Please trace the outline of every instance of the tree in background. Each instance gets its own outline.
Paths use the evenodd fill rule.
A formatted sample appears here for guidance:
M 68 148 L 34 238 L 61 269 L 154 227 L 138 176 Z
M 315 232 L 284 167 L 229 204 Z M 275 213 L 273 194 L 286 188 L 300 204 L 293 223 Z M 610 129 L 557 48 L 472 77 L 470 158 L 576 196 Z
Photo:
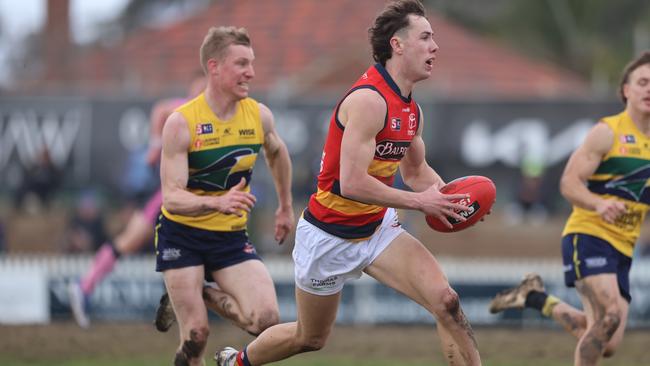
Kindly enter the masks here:
M 506 42 L 528 55 L 552 61 L 556 64 L 565 66 L 583 75 L 591 81 L 596 94 L 609 96 L 620 78 L 620 71 L 627 61 L 650 47 L 650 8 L 645 0 L 551 0 L 537 1 L 493 0 L 487 8 L 481 0 L 461 0 L 452 2 L 441 0 L 424 0 L 428 4 L 437 9 L 450 18 L 480 33 L 491 37 L 500 42 Z

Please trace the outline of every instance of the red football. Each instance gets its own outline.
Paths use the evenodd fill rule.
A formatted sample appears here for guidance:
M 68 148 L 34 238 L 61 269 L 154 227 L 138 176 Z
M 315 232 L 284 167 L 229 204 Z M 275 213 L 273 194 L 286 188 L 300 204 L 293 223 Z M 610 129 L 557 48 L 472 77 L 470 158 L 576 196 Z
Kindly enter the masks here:
M 465 193 L 469 194 L 469 198 L 459 201 L 460 204 L 470 207 L 470 211 L 459 213 L 467 219 L 464 223 L 452 218 L 447 218 L 454 228 L 450 229 L 437 218 L 430 216 L 426 216 L 426 221 L 428 225 L 436 231 L 445 232 L 454 232 L 462 230 L 473 225 L 489 212 L 496 198 L 496 188 L 493 182 L 489 178 L 482 176 L 466 176 L 453 180 L 441 188 L 440 192 L 446 194 L 460 194 Z

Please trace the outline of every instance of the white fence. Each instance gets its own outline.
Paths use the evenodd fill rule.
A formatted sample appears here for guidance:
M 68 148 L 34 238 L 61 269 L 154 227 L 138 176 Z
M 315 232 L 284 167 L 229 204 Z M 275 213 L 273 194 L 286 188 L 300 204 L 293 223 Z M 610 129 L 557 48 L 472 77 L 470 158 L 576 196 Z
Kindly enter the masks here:
M 452 258 L 440 257 L 439 261 L 453 286 L 460 295 L 463 308 L 473 325 L 516 325 L 539 324 L 552 326 L 552 322 L 542 318 L 535 311 L 510 311 L 497 315 L 488 314 L 487 307 L 492 295 L 502 289 L 516 284 L 525 273 L 533 271 L 542 274 L 547 290 L 575 305 L 580 305 L 574 290 L 564 287 L 560 260 L 518 259 Z M 69 282 L 80 278 L 90 265 L 92 257 L 88 256 L 12 256 L 0 258 L 0 323 L 48 322 L 52 319 L 70 319 L 66 286 Z M 151 320 L 164 288 L 161 274 L 154 271 L 156 261 L 150 256 L 139 256 L 121 259 L 114 270 L 97 288 L 90 300 L 92 319 L 134 321 Z M 431 316 L 419 306 L 394 291 L 379 284 L 368 276 L 345 286 L 338 316 L 338 322 L 353 324 L 378 323 L 433 323 Z M 630 310 L 629 327 L 646 327 L 650 325 L 650 259 L 634 260 L 631 276 L 631 292 L 633 299 Z M 293 320 L 295 316 L 293 277 L 293 264 L 289 258 L 267 258 L 265 262 L 276 282 L 282 320 Z

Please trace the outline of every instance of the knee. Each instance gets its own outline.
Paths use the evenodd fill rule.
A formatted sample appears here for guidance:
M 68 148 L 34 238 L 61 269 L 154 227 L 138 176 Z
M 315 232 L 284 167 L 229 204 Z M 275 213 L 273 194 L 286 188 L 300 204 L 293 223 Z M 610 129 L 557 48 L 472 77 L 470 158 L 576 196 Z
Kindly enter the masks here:
M 277 309 L 267 308 L 268 309 L 263 309 L 255 313 L 251 318 L 250 325 L 247 330 L 250 334 L 257 336 L 266 329 L 279 323 L 279 313 Z
M 299 340 L 298 348 L 298 352 L 302 353 L 307 352 L 312 352 L 317 351 L 321 349 L 325 346 L 327 339 L 327 335 L 319 335 L 317 336 L 313 336 L 308 338 L 300 339 Z
M 605 349 L 603 353 L 603 357 L 606 358 L 610 358 L 616 353 L 617 347 L 608 345 Z
M 603 357 L 607 358 L 611 358 L 617 351 L 620 343 L 620 339 L 617 341 L 612 340 L 614 339 L 610 339 L 610 340 L 603 351 Z
M 189 338 L 184 340 L 182 347 L 183 352 L 191 357 L 198 357 L 202 352 L 205 347 L 210 331 L 208 326 L 204 326 L 200 326 L 192 327 L 189 332 Z
M 616 353 L 618 346 L 618 342 L 614 341 L 613 337 L 619 327 L 621 323 L 621 316 L 620 312 L 616 309 L 608 309 L 604 316 L 601 320 L 596 323 L 596 327 L 600 328 L 600 333 L 604 342 L 607 342 L 603 351 L 603 357 L 607 358 L 611 357 Z
M 115 252 L 117 257 L 130 255 L 137 251 L 139 242 L 137 242 L 137 238 L 135 238 L 127 231 L 120 234 L 115 238 L 112 244 L 114 252 Z
M 448 313 L 453 314 L 457 313 L 460 307 L 460 303 L 458 294 L 451 288 L 449 286 L 445 291 L 442 297 L 442 303 L 444 310 Z
M 602 324 L 603 330 L 608 340 L 611 339 L 614 334 L 620 325 L 621 323 L 621 315 L 619 309 L 611 309 L 606 312 L 602 320 Z
M 436 296 L 439 300 L 433 307 L 433 311 L 435 316 L 439 319 L 447 319 L 449 318 L 456 319 L 460 309 L 460 302 L 458 294 L 450 287 L 448 286 L 438 293 Z
M 209 328 L 206 326 L 199 326 L 195 327 L 192 327 L 189 332 L 189 338 L 184 340 L 180 348 L 176 353 L 174 361 L 174 366 L 183 366 L 190 365 L 192 361 L 202 357 L 203 351 L 205 348 L 209 334 Z
M 208 335 L 209 337 L 210 330 L 208 325 L 201 325 L 199 326 L 195 326 L 190 329 L 189 335 L 189 339 L 194 341 L 197 342 L 203 342 L 207 341 Z

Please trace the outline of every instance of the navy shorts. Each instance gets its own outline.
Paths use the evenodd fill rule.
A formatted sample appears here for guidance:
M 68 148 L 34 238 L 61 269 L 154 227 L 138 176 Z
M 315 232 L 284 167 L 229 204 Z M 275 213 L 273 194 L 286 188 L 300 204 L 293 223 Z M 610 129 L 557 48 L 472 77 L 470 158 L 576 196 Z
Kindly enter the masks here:
M 160 215 L 156 227 L 156 271 L 161 272 L 165 270 L 204 265 L 206 274 L 206 280 L 212 281 L 210 273 L 252 259 L 261 260 L 254 247 L 249 241 L 245 230 L 232 232 L 213 231 L 196 228 L 181 224 L 168 219 L 164 215 Z
M 632 258 L 628 257 L 617 250 L 608 242 L 604 240 L 590 235 L 573 233 L 567 235 L 562 238 L 562 254 L 564 267 L 565 283 L 568 287 L 575 287 L 575 282 L 580 279 L 592 275 L 607 273 L 615 273 L 617 276 L 617 280 L 620 293 L 628 302 L 631 302 L 631 296 L 629 290 L 629 273 L 631 268 Z

